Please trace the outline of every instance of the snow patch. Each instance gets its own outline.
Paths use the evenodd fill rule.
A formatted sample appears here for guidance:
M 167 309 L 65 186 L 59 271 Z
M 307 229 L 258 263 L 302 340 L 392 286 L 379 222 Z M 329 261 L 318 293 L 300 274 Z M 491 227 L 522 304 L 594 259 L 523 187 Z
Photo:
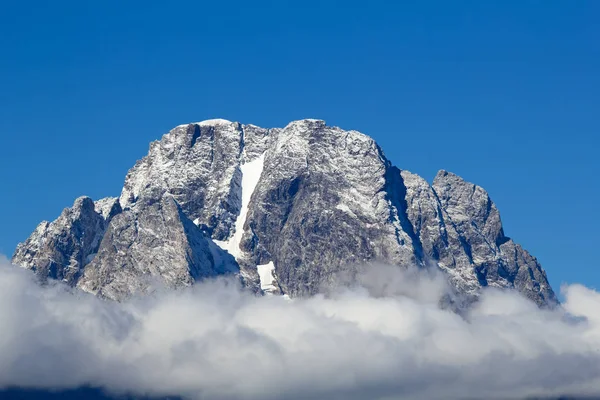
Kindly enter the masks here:
M 210 120 L 206 120 L 194 123 L 195 124 L 202 126 L 211 126 L 218 125 L 231 124 L 232 122 L 228 120 L 224 119 L 208 119 Z
M 185 126 L 194 125 L 205 126 L 209 126 L 224 125 L 231 124 L 234 122 L 225 119 L 221 119 L 217 118 L 218 119 L 210 119 L 202 121 L 196 122 L 187 123 L 178 125 L 176 128 L 187 127 Z
M 237 218 L 234 225 L 234 234 L 228 241 L 215 241 L 215 243 L 235 257 L 236 261 L 243 256 L 242 252 L 239 246 L 244 232 L 244 226 L 247 216 L 251 197 L 257 185 L 263 170 L 264 164 L 264 157 L 264 153 L 254 160 L 241 165 L 242 181 L 241 187 L 242 195 L 242 203 L 240 213 Z
M 102 215 L 104 219 L 107 219 L 110 214 L 110 212 L 115 204 L 118 200 L 118 198 L 114 197 L 108 197 L 95 201 L 94 204 L 95 212 Z
M 265 292 L 270 293 L 274 292 L 278 290 L 276 286 L 272 283 L 275 281 L 274 272 L 275 265 L 272 261 L 268 263 L 263 265 L 257 265 L 257 269 L 259 276 L 261 289 Z

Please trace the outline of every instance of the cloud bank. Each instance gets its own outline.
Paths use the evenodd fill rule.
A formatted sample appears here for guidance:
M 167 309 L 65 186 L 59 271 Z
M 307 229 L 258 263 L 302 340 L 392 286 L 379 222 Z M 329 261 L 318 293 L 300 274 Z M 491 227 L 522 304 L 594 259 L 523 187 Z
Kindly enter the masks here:
M 91 385 L 116 393 L 152 396 L 176 395 L 194 399 L 433 399 L 557 397 L 561 395 L 600 395 L 600 294 L 577 284 L 562 288 L 565 299 L 562 310 L 541 310 L 517 294 L 496 290 L 485 290 L 479 303 L 463 317 L 438 307 L 438 300 L 447 293 L 444 281 L 439 275 L 383 266 L 370 268 L 351 289 L 339 289 L 322 296 L 290 301 L 280 297 L 257 297 L 241 290 L 232 280 L 209 281 L 181 291 L 162 292 L 123 303 L 107 302 L 56 283 L 40 288 L 30 272 L 11 266 L 6 259 L 0 261 L 0 387 L 65 389 Z

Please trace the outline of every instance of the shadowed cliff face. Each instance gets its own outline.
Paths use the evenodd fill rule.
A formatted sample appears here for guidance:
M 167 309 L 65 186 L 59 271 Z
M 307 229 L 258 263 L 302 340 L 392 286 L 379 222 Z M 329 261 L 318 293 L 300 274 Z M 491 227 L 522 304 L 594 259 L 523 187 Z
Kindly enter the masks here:
M 54 222 L 41 224 L 26 242 L 19 245 L 12 262 L 37 272 L 42 277 L 62 279 L 85 290 L 118 300 L 146 289 L 153 279 L 172 287 L 190 285 L 202 278 L 224 274 L 238 274 L 242 282 L 252 290 L 303 296 L 315 294 L 337 274 L 376 260 L 401 267 L 410 265 L 439 267 L 465 303 L 470 303 L 484 286 L 514 288 L 541 306 L 556 304 L 555 296 L 538 261 L 504 234 L 498 210 L 484 189 L 442 170 L 431 185 L 417 175 L 393 167 L 377 144 L 365 134 L 328 126 L 321 120 L 297 120 L 282 129 L 268 129 L 221 120 L 213 120 L 178 126 L 151 145 L 149 153 L 128 172 L 120 199 L 107 199 L 94 203 L 88 198 L 80 199 Z M 269 270 L 259 276 L 257 269 Z

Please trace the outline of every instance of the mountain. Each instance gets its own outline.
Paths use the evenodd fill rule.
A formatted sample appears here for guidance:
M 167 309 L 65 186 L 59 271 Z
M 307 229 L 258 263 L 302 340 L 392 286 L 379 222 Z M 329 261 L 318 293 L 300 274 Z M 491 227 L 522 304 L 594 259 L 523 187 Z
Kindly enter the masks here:
M 118 300 L 147 289 L 154 281 L 172 287 L 186 286 L 207 277 L 234 273 L 251 290 L 294 297 L 316 294 L 333 281 L 337 275 L 376 261 L 401 266 L 436 267 L 445 272 L 455 292 L 467 299 L 475 299 L 482 287 L 513 288 L 541 306 L 553 306 L 557 299 L 539 262 L 504 233 L 499 212 L 485 190 L 449 172 L 440 170 L 431 185 L 417 175 L 393 166 L 373 139 L 359 132 L 327 126 L 324 121 L 308 119 L 291 122 L 284 128 L 267 129 L 219 119 L 178 126 L 150 145 L 149 153 L 128 172 L 120 197 L 94 201 L 82 196 L 54 222 L 42 222 L 25 242 L 17 247 L 12 262 L 34 271 L 42 278 L 61 279 L 88 292 Z

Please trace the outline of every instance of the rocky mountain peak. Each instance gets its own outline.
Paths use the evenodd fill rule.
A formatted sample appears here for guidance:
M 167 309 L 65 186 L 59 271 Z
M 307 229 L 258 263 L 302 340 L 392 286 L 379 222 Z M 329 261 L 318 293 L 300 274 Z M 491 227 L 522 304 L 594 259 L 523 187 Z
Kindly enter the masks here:
M 540 305 L 553 305 L 557 300 L 538 261 L 504 234 L 498 210 L 484 189 L 442 169 L 431 185 L 421 177 L 393 166 L 373 139 L 360 132 L 328 126 L 323 120 L 307 119 L 291 122 L 283 128 L 266 128 L 219 119 L 179 125 L 150 145 L 149 153 L 129 170 L 120 197 L 98 200 L 80 198 L 54 222 L 40 224 L 28 240 L 18 247 L 12 261 L 45 277 L 60 279 L 104 297 L 120 299 L 149 288 L 148 280 L 157 279 L 171 288 L 189 285 L 203 278 L 225 274 L 237 274 L 244 285 L 257 292 L 303 296 L 316 294 L 340 275 L 375 261 L 405 267 L 412 264 L 422 268 L 433 266 L 444 272 L 464 305 L 474 300 L 483 286 L 516 289 Z
M 80 273 L 83 267 L 92 260 L 95 255 L 105 230 L 113 215 L 121 211 L 115 198 L 102 199 L 95 203 L 92 199 L 85 195 L 76 199 L 72 207 L 64 209 L 58 218 L 52 222 L 42 222 L 25 242 L 18 245 L 13 258 L 14 263 L 33 270 L 44 279 L 48 277 L 65 281 L 73 285 L 79 278 Z
M 499 212 L 486 191 L 481 187 L 467 181 L 455 174 L 444 171 L 440 171 L 435 178 L 432 186 L 436 192 L 441 203 L 451 219 L 464 230 L 470 229 L 475 233 L 485 238 L 489 245 L 491 246 L 501 240 L 504 236 Z
M 296 129 L 301 131 L 316 130 L 326 127 L 326 123 L 324 120 L 316 119 L 301 119 L 299 120 L 292 121 L 283 129 L 285 130 L 292 129 Z
M 206 238 L 203 232 L 188 218 L 172 195 L 166 194 L 155 202 L 135 204 L 113 218 L 100 244 L 97 255 L 85 268 L 76 286 L 84 290 L 111 299 L 120 300 L 132 294 L 142 293 L 157 283 L 155 278 L 160 277 L 159 283 L 173 288 L 190 285 L 199 280 L 220 274 L 233 273 L 239 271 L 232 257 L 225 253 Z
M 91 212 L 95 210 L 95 206 L 94 202 L 90 197 L 86 196 L 81 196 L 75 200 L 73 205 L 71 209 L 65 209 L 65 211 L 70 212 L 70 211 L 77 212 Z

